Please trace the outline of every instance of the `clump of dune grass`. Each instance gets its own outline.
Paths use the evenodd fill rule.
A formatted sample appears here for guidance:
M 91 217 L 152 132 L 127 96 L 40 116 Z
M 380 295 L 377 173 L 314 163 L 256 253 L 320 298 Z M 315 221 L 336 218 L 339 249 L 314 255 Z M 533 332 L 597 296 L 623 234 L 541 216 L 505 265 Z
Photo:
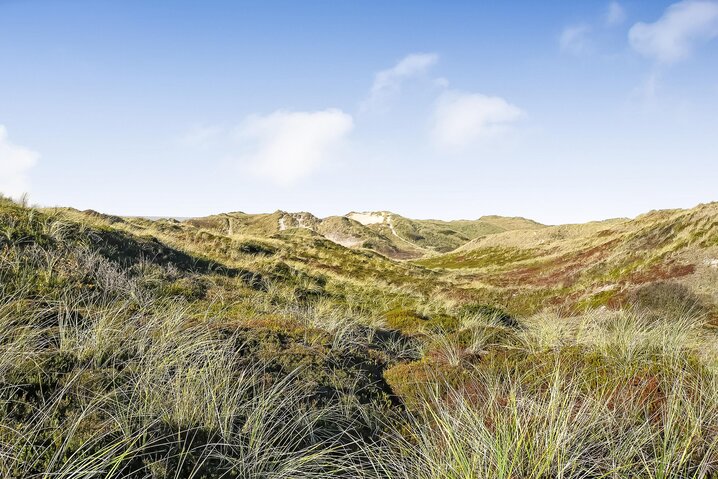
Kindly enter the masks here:
M 558 322 L 558 317 L 549 314 L 531 318 L 518 333 L 520 341 L 468 367 L 462 383 L 425 388 L 420 407 L 415 408 L 401 434 L 392 434 L 377 452 L 368 451 L 385 477 L 420 478 L 500 478 L 609 477 L 613 478 L 658 477 L 665 478 L 708 477 L 718 471 L 718 370 L 696 353 L 717 338 L 698 320 L 659 321 L 631 312 L 594 312 L 586 316 Z M 439 385 L 444 379 L 438 371 L 434 379 Z
M 3 382 L 0 469 L 4 477 L 145 477 L 150 471 L 153 477 L 315 477 L 328 471 L 345 471 L 354 467 L 352 456 L 340 432 L 356 429 L 356 417 L 348 417 L 340 404 L 313 407 L 310 393 L 292 380 L 293 374 L 271 381 L 262 364 L 242 357 L 243 339 L 230 331 L 218 336 L 208 323 L 197 324 L 186 319 L 186 309 L 168 304 L 147 306 L 128 315 L 124 307 L 97 309 L 83 319 L 83 323 L 60 321 L 56 348 L 51 352 L 29 332 L 15 329 L 15 336 L 1 338 L 6 345 L 0 359 L 10 378 L 27 378 L 14 385 Z M 41 402 L 27 402 L 20 392 L 34 381 L 34 375 L 52 374 L 36 364 L 44 358 L 61 358 L 71 366 L 58 382 L 48 382 Z M 16 407 L 22 407 L 22 422 L 15 421 Z
M 361 437 L 359 430 L 375 427 L 365 422 L 371 416 L 337 401 L 316 405 L 312 390 L 295 380 L 299 370 L 277 375 L 266 362 L 272 360 L 248 356 L 245 334 L 209 312 L 199 314 L 194 306 L 181 299 L 156 297 L 154 286 L 147 286 L 147 268 L 139 267 L 139 273 L 120 268 L 90 250 L 65 248 L 61 251 L 49 249 L 39 257 L 34 249 L 14 250 L 15 259 L 29 272 L 45 264 L 54 272 L 70 263 L 72 276 L 88 287 L 61 281 L 45 294 L 39 294 L 34 273 L 17 279 L 14 263 L 0 263 L 0 278 L 12 274 L 13 288 L 0 298 L 0 477 L 57 477 L 62 478 L 139 477 L 317 477 L 357 470 L 353 443 Z

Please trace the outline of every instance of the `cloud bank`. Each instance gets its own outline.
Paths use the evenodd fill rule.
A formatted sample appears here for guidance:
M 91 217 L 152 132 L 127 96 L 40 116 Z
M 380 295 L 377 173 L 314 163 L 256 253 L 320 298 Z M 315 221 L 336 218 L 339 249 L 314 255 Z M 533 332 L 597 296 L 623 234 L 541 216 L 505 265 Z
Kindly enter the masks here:
M 27 192 L 28 186 L 28 177 L 29 171 L 37 162 L 39 158 L 38 153 L 24 147 L 13 144 L 9 141 L 7 130 L 4 125 L 0 125 L 0 192 L 8 196 L 16 198 Z
M 280 186 L 288 186 L 320 170 L 333 156 L 347 152 L 347 138 L 355 125 L 353 116 L 335 107 L 317 111 L 300 111 L 280 110 L 264 115 L 251 115 L 235 128 L 230 130 L 210 125 L 196 125 L 185 134 L 181 143 L 185 146 L 204 146 L 225 152 L 224 158 L 250 177 L 266 180 Z M 430 110 L 429 122 L 424 124 L 426 138 L 438 148 L 450 153 L 455 153 L 488 139 L 494 139 L 511 130 L 515 123 L 526 116 L 523 110 L 500 97 L 448 89 L 448 80 L 439 77 L 434 83 L 439 92 Z M 371 102 L 382 101 L 400 90 L 403 82 L 426 71 L 439 60 L 436 54 L 415 53 L 408 55 L 391 68 L 377 73 L 371 88 Z

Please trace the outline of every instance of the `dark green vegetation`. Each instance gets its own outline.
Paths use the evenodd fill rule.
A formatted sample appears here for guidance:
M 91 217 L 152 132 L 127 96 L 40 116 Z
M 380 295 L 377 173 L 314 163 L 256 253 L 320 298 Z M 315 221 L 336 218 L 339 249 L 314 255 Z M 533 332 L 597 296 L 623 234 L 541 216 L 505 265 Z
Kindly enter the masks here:
M 394 215 L 365 225 L 346 216 L 320 220 L 308 214 L 247 215 L 238 213 L 184 221 L 123 218 L 67 209 L 37 210 L 0 198 L 0 478 L 286 478 L 317 477 L 418 478 L 709 477 L 718 470 L 718 336 L 715 329 L 718 275 L 718 207 L 709 204 L 687 211 L 654 212 L 634 220 L 544 228 L 522 219 L 488 217 L 474 222 L 410 221 Z

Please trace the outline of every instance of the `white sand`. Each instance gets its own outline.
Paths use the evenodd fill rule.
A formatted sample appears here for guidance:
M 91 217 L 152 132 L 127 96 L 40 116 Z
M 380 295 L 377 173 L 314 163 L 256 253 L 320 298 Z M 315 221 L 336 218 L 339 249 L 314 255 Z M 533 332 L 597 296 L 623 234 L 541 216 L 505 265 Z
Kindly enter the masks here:
M 372 212 L 358 213 L 352 212 L 347 215 L 347 217 L 360 223 L 363 225 L 377 224 L 385 222 L 385 215 L 382 213 Z

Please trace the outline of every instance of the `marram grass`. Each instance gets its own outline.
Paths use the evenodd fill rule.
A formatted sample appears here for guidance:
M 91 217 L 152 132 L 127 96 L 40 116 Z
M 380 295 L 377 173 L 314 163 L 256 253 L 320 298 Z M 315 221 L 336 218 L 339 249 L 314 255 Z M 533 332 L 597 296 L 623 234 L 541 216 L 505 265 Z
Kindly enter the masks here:
M 665 311 L 591 311 L 568 317 L 547 312 L 516 320 L 497 308 L 468 306 L 399 279 L 410 270 L 370 256 L 357 256 L 372 267 L 387 268 L 387 277 L 347 279 L 340 274 L 349 253 L 323 249 L 267 251 L 254 263 L 243 258 L 256 250 L 235 252 L 244 263 L 219 264 L 181 252 L 179 238 L 173 247 L 90 223 L 78 223 L 73 215 L 49 214 L 7 202 L 0 203 L 0 478 L 336 478 L 703 478 L 718 475 L 718 335 L 702 311 L 671 308 Z M 338 271 L 334 275 L 313 270 L 310 263 L 320 257 Z M 279 238 L 266 241 L 278 249 Z

